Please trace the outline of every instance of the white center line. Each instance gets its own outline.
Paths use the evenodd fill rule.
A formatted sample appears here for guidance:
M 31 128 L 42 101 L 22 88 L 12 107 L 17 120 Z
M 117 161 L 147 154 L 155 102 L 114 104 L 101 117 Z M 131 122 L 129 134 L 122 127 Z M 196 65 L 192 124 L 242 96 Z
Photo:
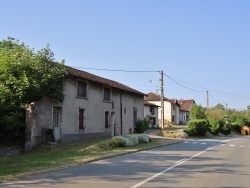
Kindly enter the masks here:
M 240 147 L 244 147 L 246 146 L 240 145 Z
M 196 154 L 193 156 L 187 159 L 183 159 L 180 161 L 176 161 L 180 163 L 178 163 L 158 173 L 142 181 L 141 182 L 134 185 L 129 188 L 137 188 L 153 179 L 165 173 L 178 166 L 198 156 L 206 152 L 207 151 L 208 151 L 215 147 L 220 145 L 221 143 L 218 144 L 208 148 L 205 150 Z M 224 140 L 223 142 L 225 142 Z
M 232 145 L 228 145 L 232 147 L 236 145 L 234 145 L 230 144 Z
M 182 159 L 178 161 L 174 162 L 176 163 L 179 163 L 186 160 L 188 158 L 183 158 L 185 159 Z

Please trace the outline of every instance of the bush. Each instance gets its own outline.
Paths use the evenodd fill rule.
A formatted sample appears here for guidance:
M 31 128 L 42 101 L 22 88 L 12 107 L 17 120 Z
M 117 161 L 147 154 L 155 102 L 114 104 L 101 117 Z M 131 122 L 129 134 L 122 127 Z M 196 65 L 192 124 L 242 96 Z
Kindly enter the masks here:
M 232 122 L 232 126 L 231 124 L 232 129 L 240 133 L 241 131 L 241 126 L 237 125 L 239 124 L 233 124 Z
M 146 143 L 150 142 L 150 141 L 149 137 L 145 134 L 138 134 L 138 137 L 139 143 Z
M 114 148 L 117 147 L 124 147 L 125 146 L 124 141 L 124 137 L 120 136 L 115 136 L 117 137 L 114 137 L 110 140 L 108 144 L 110 144 L 108 145 Z
M 195 120 L 189 120 L 187 126 L 188 124 L 188 130 L 189 134 L 193 135 L 204 136 L 206 133 L 208 129 L 208 124 L 207 120 L 203 119 L 197 119 Z
M 128 138 L 132 144 L 134 147 L 134 145 L 138 145 L 139 144 L 139 140 L 137 135 L 135 134 L 131 135 L 124 136 L 126 137 L 124 138 Z
M 149 129 L 149 124 L 147 120 L 145 119 L 141 120 L 138 120 L 136 124 L 135 132 L 141 134 L 139 133 L 143 133 Z
M 231 127 L 227 125 L 223 125 L 220 132 L 225 135 L 229 135 L 231 132 Z
M 219 131 L 220 132 L 223 125 L 223 122 L 220 120 L 216 118 L 208 118 L 209 126 L 208 128 L 209 132 L 210 132 L 215 135 L 218 135 Z

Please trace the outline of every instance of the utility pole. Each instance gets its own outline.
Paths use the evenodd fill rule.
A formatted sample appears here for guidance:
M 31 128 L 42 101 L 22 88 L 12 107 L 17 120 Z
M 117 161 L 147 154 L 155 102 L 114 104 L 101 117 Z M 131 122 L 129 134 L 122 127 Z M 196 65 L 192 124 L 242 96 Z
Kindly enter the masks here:
M 160 77 L 161 85 L 161 98 L 160 96 L 161 102 L 161 125 L 162 127 L 160 128 L 164 129 L 164 90 L 163 75 L 163 71 L 162 69 L 160 73 L 161 75 L 161 79 Z
M 209 94 L 207 90 L 206 94 L 207 92 L 207 110 L 209 107 Z

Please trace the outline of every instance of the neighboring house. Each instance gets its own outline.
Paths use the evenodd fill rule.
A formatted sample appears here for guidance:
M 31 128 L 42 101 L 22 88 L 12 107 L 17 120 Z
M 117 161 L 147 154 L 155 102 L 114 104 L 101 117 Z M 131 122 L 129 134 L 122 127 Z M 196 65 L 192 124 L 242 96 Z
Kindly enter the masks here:
M 54 103 L 45 99 L 34 103 L 27 109 L 26 122 L 27 131 L 26 140 L 26 149 L 30 149 L 33 145 L 41 143 L 44 139 L 43 133 L 49 132 L 49 130 L 53 133 L 54 141 L 59 141 L 66 142 L 84 140 L 97 137 L 105 137 L 117 135 L 126 135 L 134 133 L 134 127 L 138 119 L 144 119 L 144 93 L 141 92 L 115 81 L 107 79 L 79 70 L 67 66 L 67 73 L 68 75 L 65 81 L 64 93 L 65 97 L 63 103 Z
M 169 99 L 164 97 L 164 122 L 170 122 L 174 124 L 179 124 L 179 113 L 180 105 L 177 101 L 176 99 Z M 148 93 L 147 96 L 144 96 L 144 100 L 148 102 L 152 103 L 156 105 L 161 106 L 161 99 L 160 95 L 150 92 L 152 93 Z M 158 119 L 160 123 L 161 121 L 161 108 L 159 108 L 158 111 Z
M 145 101 L 144 102 L 144 118 L 146 118 L 147 119 L 149 123 L 149 127 L 152 128 L 157 128 L 159 127 L 158 120 L 158 110 L 159 106 L 149 102 Z
M 190 121 L 191 116 L 190 115 L 190 111 L 193 104 L 195 104 L 195 101 L 193 99 L 187 100 L 186 100 L 180 99 L 182 100 L 178 100 L 178 103 L 181 105 L 180 110 L 180 123 L 186 124 L 189 119 Z

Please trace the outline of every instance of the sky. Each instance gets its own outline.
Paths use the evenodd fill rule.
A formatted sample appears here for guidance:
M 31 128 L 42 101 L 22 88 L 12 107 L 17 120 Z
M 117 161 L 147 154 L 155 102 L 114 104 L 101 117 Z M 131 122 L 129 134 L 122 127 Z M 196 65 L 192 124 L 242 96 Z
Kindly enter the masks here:
M 35 1 L 31 0 L 0 0 L 0 41 L 12 37 L 18 39 L 35 50 L 43 49 L 48 43 L 57 61 L 65 60 L 65 64 L 94 74 L 102 77 L 117 81 L 145 93 L 151 92 L 160 93 L 160 70 L 164 72 L 164 94 L 166 98 L 187 99 L 192 99 L 203 106 L 207 106 L 207 92 L 208 90 L 209 108 L 219 103 L 225 106 L 239 110 L 246 109 L 250 102 L 249 74 L 250 70 L 250 0 L 131 0 L 52 0 Z

